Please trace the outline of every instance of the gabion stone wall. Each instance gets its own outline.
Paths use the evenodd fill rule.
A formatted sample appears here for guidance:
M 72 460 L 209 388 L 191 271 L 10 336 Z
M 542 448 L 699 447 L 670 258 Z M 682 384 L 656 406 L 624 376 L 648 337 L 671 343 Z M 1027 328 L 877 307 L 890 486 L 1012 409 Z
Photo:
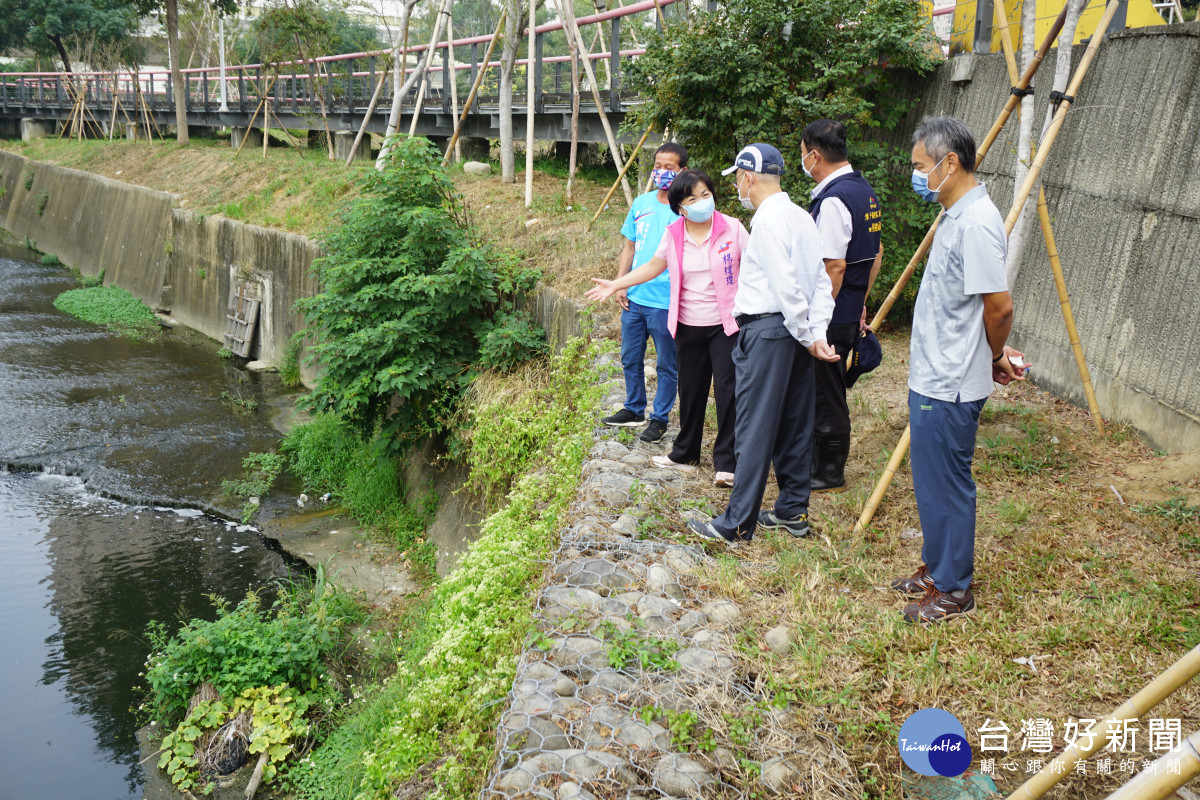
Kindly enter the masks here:
M 535 609 L 537 628 L 524 653 L 497 732 L 497 757 L 481 800 L 584 800 L 772 796 L 862 798 L 862 789 L 849 763 L 828 734 L 798 727 L 793 710 L 771 707 L 762 676 L 751 674 L 736 652 L 737 635 L 749 624 L 737 603 L 717 595 L 699 576 L 715 562 L 699 545 L 648 537 L 670 535 L 661 525 L 644 526 L 646 515 L 678 507 L 683 482 L 678 471 L 655 469 L 649 458 L 663 446 L 619 442 L 614 431 L 599 430 L 560 547 L 550 561 Z M 623 394 L 616 386 L 611 400 L 618 404 Z

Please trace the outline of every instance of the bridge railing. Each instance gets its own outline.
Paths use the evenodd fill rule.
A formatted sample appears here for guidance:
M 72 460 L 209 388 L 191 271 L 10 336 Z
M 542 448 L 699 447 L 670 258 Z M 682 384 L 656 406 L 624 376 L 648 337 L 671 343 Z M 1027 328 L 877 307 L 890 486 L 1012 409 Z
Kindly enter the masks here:
M 379 80 L 384 82 L 379 108 L 389 109 L 392 96 L 391 80 L 385 77 L 391 58 L 389 49 L 316 58 L 305 62 L 241 65 L 221 67 L 182 69 L 187 111 L 253 113 L 265 96 L 275 113 L 318 118 L 323 104 L 326 115 L 364 113 Z M 175 102 L 170 71 L 159 70 L 59 73 L 0 73 L 0 113 L 70 112 L 81 95 L 92 117 L 124 121 L 124 114 L 134 119 L 144 108 L 154 112 L 174 112 Z M 425 85 L 423 108 L 451 112 L 453 90 L 463 100 L 480 69 L 486 72 L 475 110 L 494 104 L 500 60 L 480 61 L 492 36 L 484 35 L 435 44 L 435 54 L 423 78 Z M 661 9 L 678 0 L 642 0 L 627 6 L 577 18 L 586 42 L 599 42 L 601 52 L 591 53 L 603 100 L 610 111 L 620 111 L 623 94 L 622 61 L 644 54 L 644 47 L 622 48 L 622 20 L 638 14 L 654 13 L 656 26 L 661 24 Z M 571 55 L 545 56 L 545 44 L 552 33 L 565 32 L 562 20 L 536 26 L 532 55 L 517 60 L 514 75 L 514 107 L 532 106 L 536 114 L 569 101 Z M 406 75 L 412 73 L 429 45 L 414 45 L 405 50 Z M 417 88 L 407 96 L 405 107 L 411 111 L 416 105 Z M 221 80 L 225 81 L 226 109 L 221 109 Z M 590 91 L 580 101 L 591 105 Z

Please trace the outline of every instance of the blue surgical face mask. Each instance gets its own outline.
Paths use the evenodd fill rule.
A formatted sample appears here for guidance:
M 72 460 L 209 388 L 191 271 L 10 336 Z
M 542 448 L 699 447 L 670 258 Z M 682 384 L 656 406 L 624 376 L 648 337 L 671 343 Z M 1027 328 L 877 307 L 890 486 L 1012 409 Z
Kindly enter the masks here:
M 941 188 L 944 184 L 946 179 L 948 179 L 948 174 L 942 181 L 936 190 L 928 186 L 928 176 L 945 160 L 946 156 L 942 157 L 929 172 L 921 172 L 915 169 L 913 171 L 911 181 L 913 190 L 921 197 L 928 202 L 936 202 Z
M 709 197 L 697 200 L 689 205 L 681 206 L 681 210 L 689 221 L 700 223 L 704 223 L 711 219 L 715 211 L 715 201 L 710 195 Z
M 662 169 L 654 169 L 651 174 L 652 181 L 657 188 L 664 191 L 669 189 L 678 173 L 677 171 Z

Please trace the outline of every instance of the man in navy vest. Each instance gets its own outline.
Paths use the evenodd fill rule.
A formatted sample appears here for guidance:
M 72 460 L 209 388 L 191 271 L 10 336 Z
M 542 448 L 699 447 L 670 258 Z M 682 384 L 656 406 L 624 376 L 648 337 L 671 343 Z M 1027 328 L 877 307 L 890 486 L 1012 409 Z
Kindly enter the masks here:
M 838 121 L 823 119 L 810 123 L 802 133 L 801 155 L 804 172 L 817 183 L 809 209 L 820 231 L 824 264 L 831 280 L 835 306 L 826 339 L 842 359 L 836 362 L 816 361 L 814 375 L 816 393 L 812 477 L 812 492 L 843 490 L 845 486 L 844 470 L 850 447 L 851 424 L 844 379 L 848 357 L 860 329 L 865 328 L 865 300 L 877 276 L 881 262 L 882 214 L 878 197 L 868 182 L 848 162 L 845 126 Z

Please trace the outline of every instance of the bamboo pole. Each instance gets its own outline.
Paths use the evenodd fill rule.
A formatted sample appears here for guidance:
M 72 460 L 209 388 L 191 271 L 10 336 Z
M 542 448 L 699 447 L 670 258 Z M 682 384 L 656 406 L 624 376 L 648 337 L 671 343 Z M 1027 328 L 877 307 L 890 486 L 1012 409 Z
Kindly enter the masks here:
M 117 95 L 116 74 L 114 71 L 113 76 L 113 98 L 109 129 L 108 142 L 112 142 L 115 126 L 117 106 Z
M 367 127 L 376 107 L 384 85 L 389 75 L 390 70 L 385 68 L 381 72 L 380 76 L 367 108 L 346 162 L 347 167 L 351 164 L 364 135 Z M 405 57 L 408 55 L 405 51 Z
M 603 212 L 612 196 L 624 178 L 629 168 L 635 160 L 631 157 L 625 163 L 616 180 L 606 195 L 587 227 L 589 230 Z M 653 129 L 648 127 L 641 138 L 635 146 L 633 150 L 634 154 L 638 152 Z
M 881 502 L 888 486 L 895 475 L 909 447 L 910 441 L 910 426 L 906 426 L 902 435 L 891 455 L 883 472 L 866 504 L 854 529 L 855 533 L 861 532 L 870 521 Z
M 1091 417 L 1098 433 L 1103 436 L 1105 431 L 1087 364 L 1083 353 L 1079 335 L 1075 322 L 1064 276 L 1053 233 L 1044 191 L 1040 192 L 1037 210 L 1063 316 L 1068 332 L 1071 345 L 1082 382 Z
M 1016 200 L 1006 220 L 1006 228 L 1011 230 L 1021 212 L 1028 197 L 1041 175 L 1051 147 L 1062 127 L 1073 101 L 1078 92 L 1108 27 L 1120 4 L 1120 0 L 1110 0 L 1080 63 L 1076 70 L 1067 89 L 1066 96 L 1060 103 L 1048 130 L 1044 134 L 1040 143 L 1040 148 L 1031 165 L 1027 177 L 1015 196 Z
M 1079 737 L 1058 756 L 1011 794 L 1005 800 L 1036 800 L 1072 773 L 1079 762 L 1084 761 L 1107 744 L 1107 731 L 1111 729 L 1120 731 L 1123 720 L 1141 718 L 1158 705 L 1167 697 L 1200 673 L 1200 644 L 1182 657 L 1150 683 L 1106 717 L 1104 727 L 1085 747 Z M 1132 794 L 1127 797 L 1146 797 Z M 1098 32 L 1104 30 L 1104 26 L 1097 28 Z
M 265 160 L 268 148 L 269 140 L 270 118 L 271 114 L 270 109 L 270 100 L 268 96 L 264 99 L 263 122 L 263 136 L 262 155 Z
M 453 133 L 442 161 L 442 167 L 449 162 L 450 154 L 459 139 L 462 128 L 473 104 L 477 93 L 481 84 L 496 42 L 500 35 L 507 12 L 507 7 L 503 7 L 499 17 L 496 30 L 489 42 L 486 52 L 480 65 L 473 84 L 463 107 L 462 114 L 458 119 Z
M 590 82 L 590 87 L 614 161 L 620 172 L 624 173 L 626 165 L 622 163 L 621 151 L 617 142 L 601 100 L 597 82 L 590 61 L 590 52 L 575 21 L 573 14 L 569 17 L 564 14 L 564 21 L 570 29 L 570 34 L 575 37 L 579 47 L 584 70 Z M 622 187 L 628 204 L 632 205 L 633 197 L 627 181 L 622 178 Z M 564 5 L 571 0 L 560 0 L 560 7 Z
M 414 136 L 420 115 L 426 90 L 428 73 L 426 70 L 422 75 L 412 118 L 410 124 L 409 137 Z
M 275 82 L 273 77 L 271 81 L 267 86 L 265 92 L 261 93 L 262 97 L 245 130 L 250 131 L 253 127 L 254 123 L 267 98 L 267 96 L 273 87 Z M 245 144 L 246 138 L 244 137 L 235 154 L 235 158 L 239 155 Z
M 456 60 L 454 54 L 454 41 L 452 7 L 447 16 L 447 46 L 448 60 L 451 77 L 450 81 L 451 89 L 452 118 L 457 118 L 459 114 L 458 94 L 457 90 L 458 84 L 457 79 Z M 461 144 L 456 141 L 454 151 L 456 162 L 462 162 Z
M 1175 796 L 1176 790 L 1200 774 L 1200 732 L 1196 732 L 1182 741 L 1179 746 L 1155 761 L 1149 769 L 1144 768 L 1140 773 L 1107 796 L 1106 800 L 1161 800 Z
M 854 528 L 855 533 L 861 532 L 870 522 L 893 476 L 885 471 L 874 489 L 870 498 Z M 1022 185 L 1015 198 L 1009 214 L 1005 221 L 1006 237 L 1010 235 L 1015 225 L 1021 209 L 1032 190 L 1035 181 L 1027 179 Z M 1104 38 L 1102 33 L 1098 33 L 1092 40 L 1084 57 L 1076 71 L 1068 88 L 1068 94 L 1074 94 L 1078 89 L 1098 47 L 1098 43 Z M 1099 32 L 1106 30 L 1117 7 L 1122 0 L 1110 0 L 1097 30 Z M 1054 141 L 1054 136 L 1043 139 L 1042 146 L 1035 160 L 1033 165 L 1044 164 L 1046 158 Z M 910 440 L 911 430 L 908 426 L 895 450 L 901 452 L 908 449 L 906 440 Z M 1060 105 L 1060 109 L 1055 116 L 1056 125 L 1052 122 L 1051 130 L 1055 132 L 1061 127 L 1064 110 Z M 1016 95 L 1012 95 L 1006 107 L 1006 112 L 1011 113 L 1011 106 L 1015 106 Z M 976 161 L 977 166 L 982 158 L 982 154 L 978 154 Z M 1031 166 L 1031 176 L 1036 179 L 1035 170 Z M 1065 18 L 1065 6 L 1064 11 L 1060 16 L 1060 20 Z M 932 241 L 932 234 L 927 234 L 926 238 Z M 1040 64 L 1040 59 L 1035 58 L 1034 64 Z M 876 323 L 873 319 L 872 330 L 876 329 Z M 910 267 L 915 267 L 914 263 L 910 260 Z M 896 294 L 895 288 L 889 298 Z M 870 500 L 877 500 L 872 506 Z M 892 458 L 897 458 L 894 452 Z M 1040 167 L 1036 172 L 1040 174 Z M 1067 101 L 1063 103 L 1069 105 Z
M 894 286 L 877 311 L 870 326 L 876 333 L 905 286 L 927 254 L 932 245 L 935 231 L 941 217 L 940 213 L 925 236 Z M 1014 88 L 1021 90 L 1027 89 L 1062 28 L 1066 17 L 1067 9 L 1065 3 L 1063 8 L 1047 33 L 1036 53 L 1034 58 Z M 1020 98 L 1011 92 L 1006 103 L 994 122 L 986 137 L 977 150 L 976 163 L 977 168 L 1006 124 L 1012 113 L 1019 106 Z
M 535 51 L 536 27 L 536 2 L 529 0 L 528 40 L 526 74 L 526 127 L 525 208 L 531 208 L 533 203 L 533 178 L 534 156 L 535 117 L 534 98 Z
M 1037 212 L 1065 323 L 1093 423 L 1100 435 L 1104 435 L 1104 425 L 1080 341 L 1051 224 L 1044 188 L 1039 185 Z M 1010 78 L 1016 80 L 1017 68 L 1012 39 L 1003 3 L 996 3 L 994 7 L 997 26 L 1000 32 L 1002 46 Z

